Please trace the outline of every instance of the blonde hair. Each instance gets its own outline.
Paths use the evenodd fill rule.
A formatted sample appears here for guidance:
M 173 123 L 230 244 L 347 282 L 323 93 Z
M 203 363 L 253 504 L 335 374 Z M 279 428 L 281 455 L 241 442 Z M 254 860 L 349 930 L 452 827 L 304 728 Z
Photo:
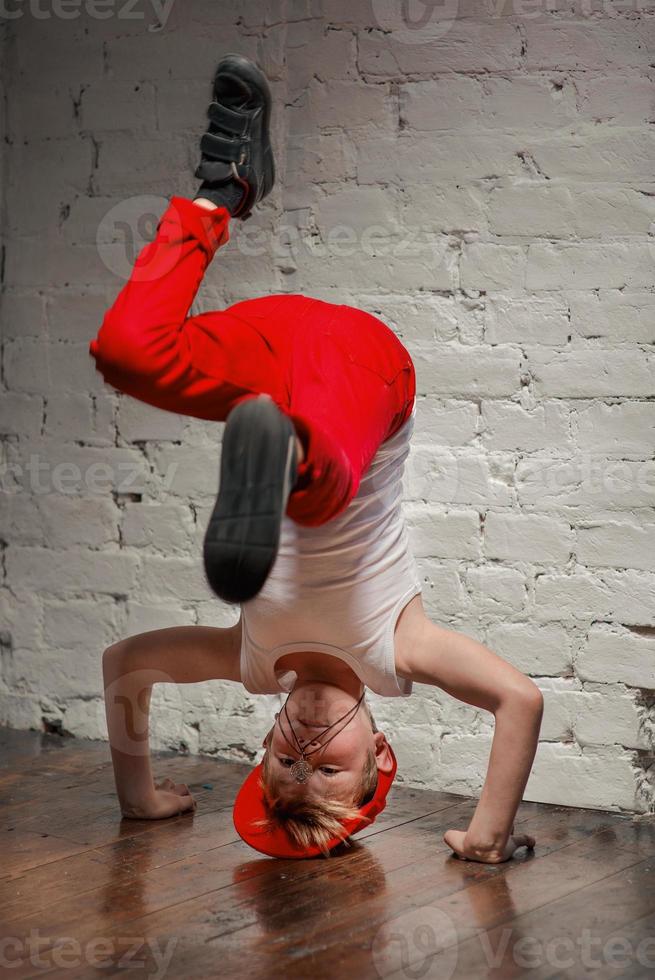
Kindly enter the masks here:
M 350 800 L 344 801 L 327 798 L 305 797 L 284 797 L 280 792 L 279 779 L 271 772 L 268 748 L 262 760 L 262 777 L 259 784 L 262 789 L 266 814 L 257 824 L 270 830 L 282 827 L 294 843 L 301 848 L 318 847 L 325 856 L 329 855 L 328 842 L 336 837 L 347 840 L 348 836 L 341 824 L 345 821 L 359 817 L 359 808 L 372 798 L 377 787 L 378 773 L 375 755 L 369 748 L 358 786 Z M 365 708 L 374 732 L 378 730 L 369 708 L 364 700 Z

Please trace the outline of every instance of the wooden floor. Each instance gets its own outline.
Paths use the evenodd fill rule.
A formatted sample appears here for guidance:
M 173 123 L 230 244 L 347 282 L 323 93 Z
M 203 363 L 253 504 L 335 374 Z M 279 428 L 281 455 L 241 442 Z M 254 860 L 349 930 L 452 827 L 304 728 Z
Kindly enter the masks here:
M 522 803 L 515 832 L 528 831 L 538 839 L 533 853 L 522 848 L 511 861 L 495 866 L 457 860 L 441 838 L 448 827 L 465 829 L 477 801 L 449 794 L 393 788 L 386 811 L 358 840 L 349 854 L 310 861 L 277 861 L 259 855 L 240 841 L 231 823 L 231 801 L 248 768 L 202 757 L 155 756 L 155 774 L 187 782 L 198 801 L 197 813 L 158 822 L 121 821 L 116 802 L 108 744 L 0 729 L 1 868 L 0 872 L 0 975 L 15 978 L 128 976 L 134 977 L 363 978 L 561 978 L 655 977 L 655 824 L 653 817 L 631 818 L 597 811 Z

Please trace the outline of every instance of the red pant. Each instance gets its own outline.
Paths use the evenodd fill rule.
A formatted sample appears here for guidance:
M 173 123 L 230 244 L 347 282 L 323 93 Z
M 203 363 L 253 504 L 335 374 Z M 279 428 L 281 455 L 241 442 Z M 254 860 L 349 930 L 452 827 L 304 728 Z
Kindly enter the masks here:
M 182 197 L 174 196 L 159 222 L 155 239 L 141 250 L 130 277 L 106 315 L 90 350 L 105 380 L 125 393 L 162 409 L 213 421 L 224 421 L 236 403 L 260 393 L 268 393 L 282 411 L 290 417 L 307 451 L 287 507 L 288 516 L 303 525 L 320 525 L 342 512 L 357 492 L 362 477 L 380 445 L 400 428 L 411 412 L 415 396 L 415 374 L 411 357 L 396 335 L 382 321 L 358 309 L 294 294 L 278 294 L 236 303 L 225 310 L 187 316 L 206 269 L 218 246 L 228 241 L 229 214 L 225 209 L 207 210 Z

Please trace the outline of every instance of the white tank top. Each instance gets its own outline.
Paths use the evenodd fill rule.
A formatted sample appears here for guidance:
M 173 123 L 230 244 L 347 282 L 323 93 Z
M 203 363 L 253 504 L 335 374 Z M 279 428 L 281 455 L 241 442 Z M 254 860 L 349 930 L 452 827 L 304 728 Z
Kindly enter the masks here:
M 357 493 L 344 512 L 321 526 L 301 526 L 284 514 L 278 555 L 263 588 L 254 598 L 242 603 L 241 679 L 249 693 L 291 692 L 297 676 L 294 671 L 274 668 L 277 660 L 288 653 L 313 650 L 336 656 L 349 665 L 368 689 L 382 696 L 410 696 L 413 682 L 396 676 L 394 658 L 394 628 L 399 614 L 410 599 L 422 590 L 418 569 L 412 555 L 402 505 L 404 463 L 409 453 L 417 405 L 400 430 L 380 446 L 363 478 Z

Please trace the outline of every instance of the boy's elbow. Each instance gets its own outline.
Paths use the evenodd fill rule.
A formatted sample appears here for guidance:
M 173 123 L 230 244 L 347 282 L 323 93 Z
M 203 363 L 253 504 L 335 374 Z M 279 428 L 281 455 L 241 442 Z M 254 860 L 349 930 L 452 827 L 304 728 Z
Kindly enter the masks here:
M 526 684 L 520 690 L 518 695 L 525 707 L 530 710 L 539 715 L 543 714 L 544 704 L 544 699 L 543 694 L 537 685 L 530 679 L 526 677 Z
M 504 692 L 502 700 L 502 704 L 508 706 L 513 710 L 520 708 L 527 712 L 541 716 L 544 709 L 544 698 L 542 693 L 538 686 L 528 677 L 524 677 L 520 683 L 515 685 L 510 689 Z

